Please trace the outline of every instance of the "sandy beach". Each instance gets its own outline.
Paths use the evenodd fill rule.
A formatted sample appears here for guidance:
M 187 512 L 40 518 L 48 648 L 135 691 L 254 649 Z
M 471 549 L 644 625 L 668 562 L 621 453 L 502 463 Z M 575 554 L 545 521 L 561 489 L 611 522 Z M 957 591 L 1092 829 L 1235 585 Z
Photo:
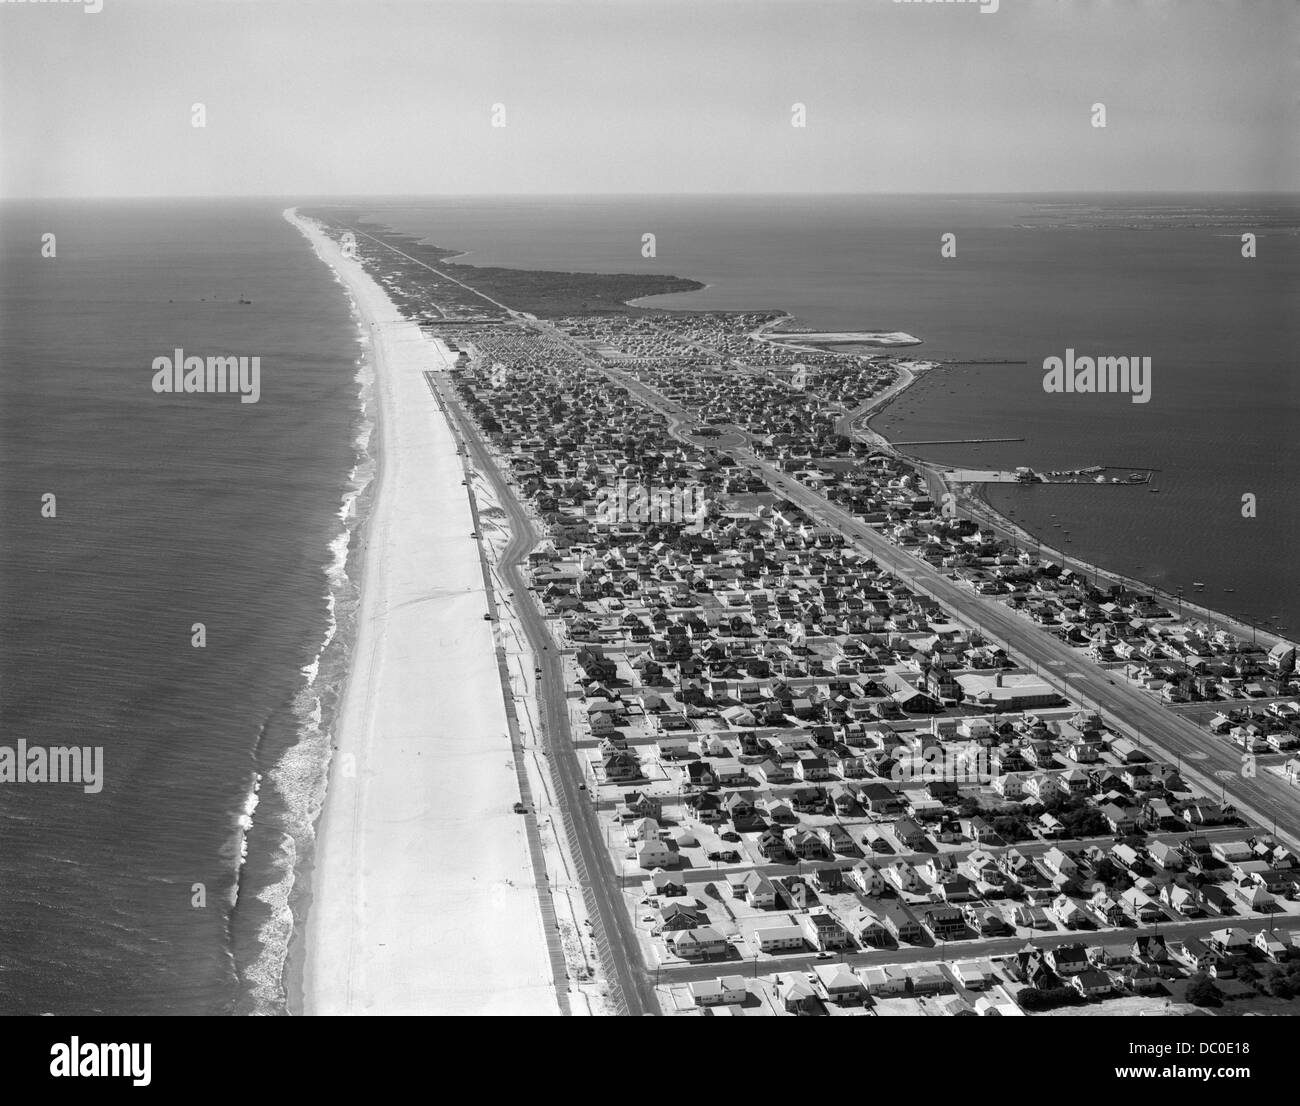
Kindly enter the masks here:
M 454 437 L 421 373 L 444 366 L 447 350 L 402 317 L 380 287 L 316 226 L 289 209 L 285 214 L 347 287 L 370 340 L 379 403 L 380 485 L 366 526 L 361 605 L 348 685 L 336 728 L 327 797 L 319 824 L 302 952 L 301 1011 L 307 1014 L 557 1015 L 559 1011 L 523 819 L 511 809 L 519 794 L 493 637 L 473 523 Z

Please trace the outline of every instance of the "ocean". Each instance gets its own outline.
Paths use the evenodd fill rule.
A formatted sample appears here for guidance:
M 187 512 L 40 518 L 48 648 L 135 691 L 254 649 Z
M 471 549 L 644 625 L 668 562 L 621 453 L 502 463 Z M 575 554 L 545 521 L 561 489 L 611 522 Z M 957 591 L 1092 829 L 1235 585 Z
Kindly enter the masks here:
M 0 795 L 0 1013 L 208 1014 L 282 1011 L 280 976 L 289 929 L 286 902 L 296 851 L 307 846 L 325 758 L 315 716 L 326 718 L 345 656 L 321 652 L 349 596 L 342 570 L 350 521 L 339 514 L 360 484 L 358 346 L 345 295 L 274 203 L 143 202 L 5 203 L 1 214 L 0 485 L 5 523 L 0 568 L 0 716 L 4 744 L 103 746 L 104 786 L 97 795 L 70 784 L 6 784 Z M 180 348 L 190 355 L 259 355 L 261 396 L 247 405 L 234 395 L 162 395 L 152 391 L 152 360 Z M 55 258 L 40 255 L 45 232 L 55 233 Z M 55 494 L 55 517 L 41 516 L 44 494 Z M 205 647 L 195 647 L 196 623 L 203 623 Z
M 7 203 L 0 207 L 0 481 L 5 523 L 0 555 L 0 744 L 103 746 L 105 785 L 93 796 L 72 785 L 0 785 L 0 1013 L 282 1013 L 294 869 L 308 858 L 357 588 L 345 562 L 370 472 L 360 339 L 343 291 L 280 212 L 293 200 Z M 462 263 L 671 274 L 707 281 L 703 292 L 655 298 L 654 305 L 690 309 L 786 309 L 811 329 L 904 329 L 923 339 L 908 355 L 949 361 L 881 415 L 877 426 L 896 438 L 1023 437 L 1000 445 L 926 447 L 926 457 L 977 467 L 1155 466 L 1160 495 L 1133 488 L 998 486 L 990 499 L 1046 538 L 1070 531 L 1072 553 L 1168 587 L 1205 582 L 1204 601 L 1243 616 L 1300 628 L 1300 592 L 1291 566 L 1300 525 L 1291 478 L 1297 467 L 1297 203 L 1295 197 L 837 197 L 350 199 L 373 219 L 467 254 Z M 1043 393 L 1041 359 L 1066 352 L 1153 357 L 1152 400 Z M 261 399 L 248 405 L 231 395 L 157 395 L 151 388 L 153 358 L 184 353 L 261 357 Z M 1240 257 L 1242 231 L 1258 233 L 1258 257 Z M 940 257 L 940 234 L 956 234 L 957 257 Z M 1240 517 L 1244 493 L 1258 497 L 1257 518 Z M 640 256 L 644 232 L 656 233 L 657 257 Z M 43 233 L 56 233 L 56 257 L 41 257 Z M 44 494 L 56 495 L 56 517 L 41 517 Z

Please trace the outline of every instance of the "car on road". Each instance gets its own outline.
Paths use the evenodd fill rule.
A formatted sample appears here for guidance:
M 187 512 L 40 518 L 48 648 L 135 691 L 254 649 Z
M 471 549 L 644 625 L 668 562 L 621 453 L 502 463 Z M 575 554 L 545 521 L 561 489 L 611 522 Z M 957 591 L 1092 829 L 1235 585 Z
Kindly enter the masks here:
M 828 960 L 833 958 L 833 954 L 828 951 L 821 951 L 816 954 L 815 958 L 819 960 Z
M 479 532 L 475 531 L 470 533 L 470 537 L 473 539 L 477 539 L 480 537 Z

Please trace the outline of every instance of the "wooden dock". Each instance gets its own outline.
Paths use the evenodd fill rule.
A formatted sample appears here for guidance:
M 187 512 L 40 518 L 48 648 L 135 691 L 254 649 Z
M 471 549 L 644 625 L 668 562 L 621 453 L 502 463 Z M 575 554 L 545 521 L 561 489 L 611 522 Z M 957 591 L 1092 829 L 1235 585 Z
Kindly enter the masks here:
M 1026 441 L 1023 437 L 1009 437 L 1007 438 L 985 438 L 963 439 L 933 440 L 899 441 L 891 443 L 896 446 L 916 446 L 923 445 L 956 444 L 1003 443 Z

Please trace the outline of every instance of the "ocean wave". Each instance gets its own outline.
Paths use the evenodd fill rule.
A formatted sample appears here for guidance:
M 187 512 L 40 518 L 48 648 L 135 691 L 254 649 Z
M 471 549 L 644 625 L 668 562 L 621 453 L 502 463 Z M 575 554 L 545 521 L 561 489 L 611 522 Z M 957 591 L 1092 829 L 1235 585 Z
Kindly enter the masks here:
M 220 855 L 232 863 L 236 874 L 230 889 L 230 903 L 232 908 L 237 905 L 240 887 L 240 871 L 248 858 L 248 836 L 254 824 L 253 817 L 260 801 L 260 791 L 263 779 L 262 774 L 255 771 L 252 775 L 250 786 L 242 806 L 234 815 L 231 836 L 219 851 Z
M 293 701 L 297 737 L 267 772 L 282 807 L 279 838 L 270 858 L 268 878 L 254 897 L 265 909 L 257 932 L 258 952 L 242 973 L 254 1014 L 285 1013 L 284 969 L 296 927 L 294 892 L 303 863 L 309 862 L 315 837 L 315 825 L 324 804 L 332 751 L 333 724 L 346 682 L 360 591 L 359 572 L 349 573 L 354 545 L 365 520 L 365 509 L 378 465 L 371 451 L 375 422 L 373 417 L 374 367 L 355 301 L 348 295 L 349 306 L 356 320 L 362 355 L 357 361 L 358 415 L 353 443 L 355 459 L 344 485 L 337 514 L 341 529 L 329 543 L 323 567 L 327 616 L 326 630 L 313 661 L 301 668 L 306 679 Z

